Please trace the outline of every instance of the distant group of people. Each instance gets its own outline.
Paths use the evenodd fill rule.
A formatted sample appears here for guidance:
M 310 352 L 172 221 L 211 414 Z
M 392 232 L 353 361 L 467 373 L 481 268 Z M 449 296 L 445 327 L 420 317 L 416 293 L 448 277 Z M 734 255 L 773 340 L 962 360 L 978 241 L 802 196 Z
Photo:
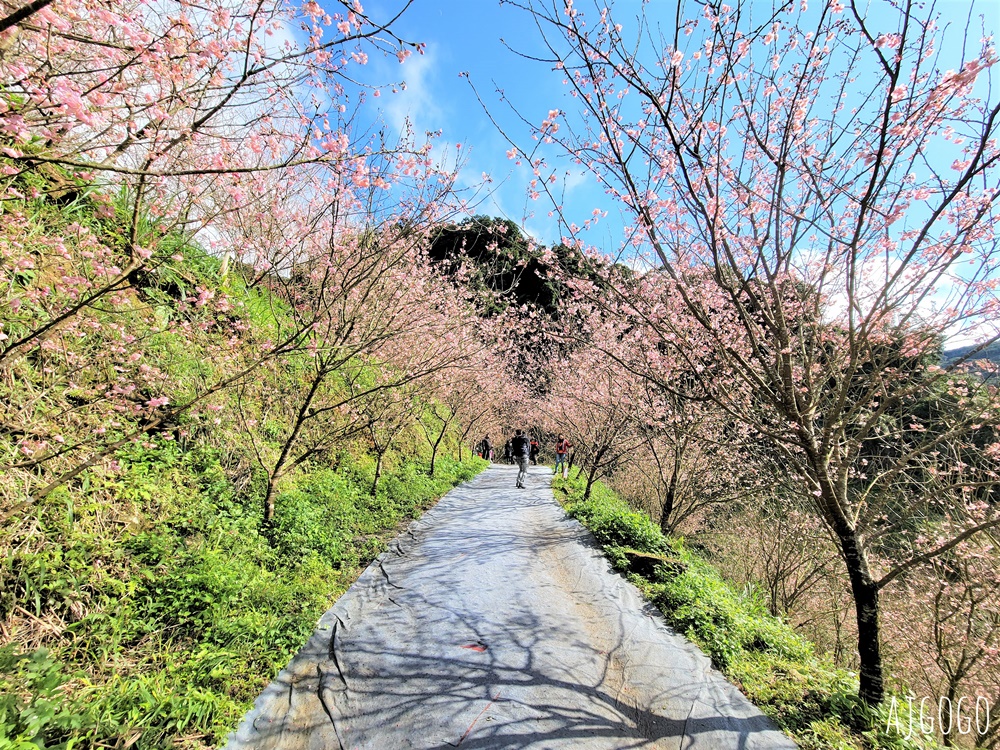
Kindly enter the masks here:
M 523 488 L 529 464 L 537 465 L 540 451 L 540 444 L 536 438 L 527 434 L 521 429 L 516 429 L 515 434 L 504 443 L 503 458 L 504 463 L 515 465 L 519 467 L 516 483 L 516 488 Z M 563 478 L 568 478 L 569 454 L 572 445 L 561 432 L 557 438 L 555 446 L 555 462 L 554 473 L 559 474 L 561 469 Z M 487 434 L 476 446 L 476 454 L 491 462 L 495 459 L 491 441 Z
M 516 454 L 514 448 L 514 444 L 517 437 L 517 433 L 507 440 L 504 446 L 503 456 L 502 461 L 510 466 L 516 464 Z M 537 465 L 537 461 L 540 450 L 540 443 L 532 436 L 525 434 L 529 446 L 528 451 L 529 460 L 531 464 Z

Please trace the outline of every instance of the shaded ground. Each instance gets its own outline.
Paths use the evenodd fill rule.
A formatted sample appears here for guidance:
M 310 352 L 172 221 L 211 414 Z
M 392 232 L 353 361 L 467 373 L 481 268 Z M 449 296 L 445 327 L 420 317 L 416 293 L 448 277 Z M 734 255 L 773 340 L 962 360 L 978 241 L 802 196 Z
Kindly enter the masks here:
M 796 747 L 711 666 L 707 657 L 671 631 L 631 585 L 612 572 L 588 532 L 564 514 L 552 497 L 547 467 L 532 467 L 526 490 L 514 490 L 515 468 L 497 465 L 450 493 L 399 537 L 322 619 L 311 640 L 261 696 L 229 742 L 230 750 L 324 748 L 391 750 L 398 748 L 693 748 L 711 750 Z

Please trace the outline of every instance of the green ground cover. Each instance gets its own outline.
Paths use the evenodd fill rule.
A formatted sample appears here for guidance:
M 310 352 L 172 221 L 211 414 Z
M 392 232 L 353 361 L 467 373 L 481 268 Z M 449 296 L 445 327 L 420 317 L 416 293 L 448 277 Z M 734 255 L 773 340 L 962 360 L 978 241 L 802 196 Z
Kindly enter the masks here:
M 184 403 L 260 357 L 261 347 L 291 325 L 288 304 L 259 280 L 253 284 L 190 241 L 144 220 L 138 228 L 139 244 L 156 249 L 151 263 L 118 291 L 82 308 L 67 323 L 42 334 L 0 371 L 0 497 L 0 750 L 48 748 L 204 748 L 222 743 L 258 694 L 308 638 L 316 621 L 398 531 L 450 489 L 487 465 L 477 457 L 457 462 L 458 437 L 450 431 L 440 445 L 433 477 L 429 475 L 430 448 L 419 422 L 435 404 L 430 397 L 419 403 L 383 460 L 381 481 L 373 494 L 375 459 L 363 433 L 338 416 L 319 425 L 337 436 L 279 480 L 272 523 L 262 522 L 268 472 L 289 433 L 288 424 L 314 365 L 306 350 L 277 357 L 153 430 L 143 430 L 147 400 L 162 395 L 170 405 Z M 28 172 L 22 189 L 36 196 L 4 203 L 0 264 L 14 257 L 22 269 L 5 277 L 3 328 L 9 342 L 43 327 L 54 311 L 72 305 L 83 277 L 101 278 L 95 265 L 126 267 L 129 262 L 123 227 L 127 195 L 108 202 L 88 188 L 58 202 L 46 196 L 44 179 Z M 24 460 L 58 445 L 82 446 L 33 465 Z M 132 399 L 107 397 L 116 385 L 140 384 Z M 227 300 L 228 309 L 197 304 L 198 295 Z M 324 386 L 335 396 L 347 387 L 343 378 L 331 377 Z M 370 365 L 358 357 L 349 364 L 355 376 Z M 94 451 L 100 460 L 81 464 Z
M 477 458 L 462 463 L 439 457 L 435 478 L 428 477 L 426 461 L 399 459 L 374 496 L 370 494 L 373 467 L 366 457 L 343 456 L 339 469 L 321 468 L 299 475 L 278 497 L 279 521 L 268 539 L 260 533 L 259 503 L 235 493 L 214 450 L 181 451 L 171 443 L 131 451 L 116 481 L 120 495 L 155 498 L 127 529 L 101 523 L 101 509 L 87 507 L 85 494 L 52 496 L 38 512 L 38 530 L 50 543 L 10 555 L 1 561 L 3 580 L 13 583 L 0 597 L 0 608 L 18 607 L 30 612 L 65 611 L 66 628 L 44 647 L 29 649 L 14 643 L 0 649 L 0 748 L 65 748 L 99 746 L 149 748 L 212 746 L 224 740 L 257 695 L 309 636 L 318 617 L 354 580 L 408 519 L 414 518 L 454 485 L 470 478 L 486 464 Z

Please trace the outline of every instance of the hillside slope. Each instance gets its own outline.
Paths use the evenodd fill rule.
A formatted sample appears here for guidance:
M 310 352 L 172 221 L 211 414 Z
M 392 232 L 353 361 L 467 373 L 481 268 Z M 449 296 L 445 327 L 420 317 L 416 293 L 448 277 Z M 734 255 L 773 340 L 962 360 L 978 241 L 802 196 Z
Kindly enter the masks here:
M 46 191 L 4 206 L 0 349 L 0 747 L 211 747 L 226 736 L 262 688 L 304 642 L 319 617 L 404 523 L 486 464 L 459 449 L 459 431 L 467 426 L 438 401 L 435 389 L 385 389 L 389 365 L 356 354 L 316 387 L 316 357 L 305 336 L 271 356 L 295 319 L 279 287 L 241 276 L 179 234 L 160 234 L 150 220 L 143 243 L 156 251 L 139 269 L 130 257 L 115 203 L 85 187 L 59 200 Z M 343 408 L 331 410 L 307 437 L 296 464 L 276 477 L 274 470 L 305 390 L 313 386 Z M 274 483 L 273 517 L 266 523 L 264 496 Z

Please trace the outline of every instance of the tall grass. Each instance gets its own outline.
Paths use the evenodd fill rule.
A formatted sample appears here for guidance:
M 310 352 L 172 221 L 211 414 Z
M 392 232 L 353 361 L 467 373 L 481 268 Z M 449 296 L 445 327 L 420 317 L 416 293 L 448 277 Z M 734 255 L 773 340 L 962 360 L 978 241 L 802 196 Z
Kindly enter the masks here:
M 407 519 L 413 518 L 455 484 L 470 478 L 485 465 L 479 458 L 463 463 L 441 458 L 434 479 L 426 476 L 426 462 L 400 458 L 375 497 L 370 494 L 371 476 L 365 461 L 344 455 L 340 469 L 320 468 L 302 474 L 279 496 L 280 522 L 265 539 L 260 533 L 259 502 L 235 494 L 219 463 L 217 450 L 182 451 L 173 443 L 157 443 L 151 448 L 132 450 L 116 482 L 120 497 L 140 500 L 131 526 L 122 532 L 103 510 L 75 502 L 72 520 L 67 516 L 68 491 L 48 499 L 39 515 L 39 530 L 51 543 L 5 557 L 2 577 L 16 584 L 2 595 L 3 610 L 20 609 L 48 624 L 53 633 L 41 626 L 32 639 L 0 647 L 0 748 L 123 746 L 145 748 L 214 746 L 232 730 L 255 697 L 306 640 L 319 616 L 350 584 Z

